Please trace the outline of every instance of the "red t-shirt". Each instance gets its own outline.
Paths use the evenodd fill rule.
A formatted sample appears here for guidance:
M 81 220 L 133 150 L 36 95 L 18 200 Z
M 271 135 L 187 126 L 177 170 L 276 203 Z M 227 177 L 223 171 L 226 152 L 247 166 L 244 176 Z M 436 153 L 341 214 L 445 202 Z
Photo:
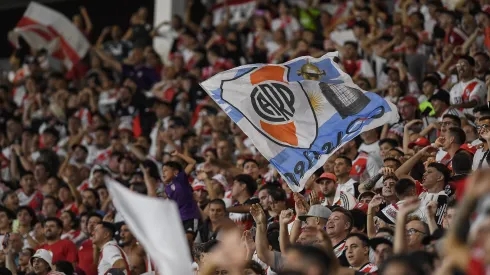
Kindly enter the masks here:
M 85 272 L 86 275 L 97 275 L 97 266 L 94 262 L 93 255 L 93 246 L 92 241 L 89 239 L 82 243 L 78 252 L 78 256 L 79 260 L 78 267 Z
M 66 261 L 71 262 L 73 263 L 78 261 L 77 254 L 77 250 L 76 246 L 72 241 L 68 240 L 64 239 L 66 240 L 60 240 L 55 243 L 51 245 L 45 244 L 41 246 L 40 246 L 36 249 L 45 249 L 52 252 L 53 253 L 53 257 L 52 262 L 55 263 L 58 261 Z

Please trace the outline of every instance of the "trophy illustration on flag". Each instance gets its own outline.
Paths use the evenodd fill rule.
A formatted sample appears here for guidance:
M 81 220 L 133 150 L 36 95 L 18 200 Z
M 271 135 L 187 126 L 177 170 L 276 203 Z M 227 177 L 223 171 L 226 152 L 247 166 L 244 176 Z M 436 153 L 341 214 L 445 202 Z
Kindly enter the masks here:
M 362 111 L 369 103 L 371 101 L 361 90 L 349 87 L 344 84 L 329 84 L 321 81 L 319 84 L 322 94 L 327 100 L 336 110 L 343 119 L 349 116 L 355 115 Z M 326 74 L 325 71 L 321 70 L 316 66 L 307 61 L 297 73 L 302 76 L 306 80 L 311 80 L 320 81 L 321 77 Z

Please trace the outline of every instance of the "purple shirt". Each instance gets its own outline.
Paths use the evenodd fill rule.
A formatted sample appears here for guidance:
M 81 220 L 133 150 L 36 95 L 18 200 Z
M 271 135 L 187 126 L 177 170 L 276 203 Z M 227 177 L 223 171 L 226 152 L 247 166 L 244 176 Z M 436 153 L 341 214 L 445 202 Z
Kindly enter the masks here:
M 183 221 L 194 219 L 200 219 L 200 213 L 199 208 L 197 204 L 193 198 L 193 190 L 189 182 L 187 175 L 182 171 L 173 179 L 171 183 L 165 186 L 165 191 L 169 199 L 173 200 L 178 204 L 180 216 Z
M 151 89 L 154 83 L 159 82 L 160 78 L 157 72 L 152 68 L 148 67 L 144 65 L 135 66 L 131 65 L 123 64 L 122 69 L 122 74 L 124 78 L 130 77 L 134 79 L 139 89 L 147 90 L 147 91 Z

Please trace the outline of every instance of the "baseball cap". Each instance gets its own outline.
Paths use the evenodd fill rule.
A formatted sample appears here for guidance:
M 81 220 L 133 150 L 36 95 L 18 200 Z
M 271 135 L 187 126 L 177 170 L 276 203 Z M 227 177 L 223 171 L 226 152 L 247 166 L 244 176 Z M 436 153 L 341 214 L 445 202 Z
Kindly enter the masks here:
M 207 191 L 207 188 L 204 182 L 202 181 L 195 181 L 192 186 L 193 187 L 193 191 L 195 191 L 202 190 Z
M 225 177 L 221 174 L 217 174 L 213 176 L 212 179 L 217 181 L 219 183 L 225 188 L 229 187 L 228 186 L 228 183 Z
M 448 105 L 450 105 L 450 95 L 447 91 L 443 90 L 438 90 L 437 92 L 432 95 L 429 99 L 430 102 L 434 100 L 439 100 L 447 104 Z
M 133 126 L 131 122 L 132 121 L 124 121 L 119 124 L 118 129 L 120 131 L 126 131 L 133 132 Z
M 413 142 L 409 143 L 408 147 L 411 149 L 415 146 L 425 147 L 430 145 L 431 144 L 429 140 L 428 139 L 423 137 L 420 137 L 416 139 L 415 142 Z
M 324 206 L 320 205 L 312 205 L 306 215 L 301 215 L 297 217 L 302 221 L 304 221 L 309 217 L 317 217 L 321 218 L 328 219 L 332 212 L 330 209 Z
M 370 239 L 368 243 L 370 247 L 374 250 L 375 250 L 378 245 L 382 244 L 386 244 L 392 247 L 393 247 L 393 242 L 389 239 L 385 237 L 378 237 Z
M 322 173 L 320 177 L 316 180 L 316 182 L 320 181 L 322 179 L 328 179 L 332 180 L 336 182 L 337 180 L 336 176 L 332 173 L 330 173 L 324 172 L 326 173 Z
M 415 107 L 417 107 L 419 104 L 418 100 L 414 97 L 410 96 L 406 96 L 402 98 L 401 98 L 399 102 L 400 103 L 406 102 L 410 104 Z

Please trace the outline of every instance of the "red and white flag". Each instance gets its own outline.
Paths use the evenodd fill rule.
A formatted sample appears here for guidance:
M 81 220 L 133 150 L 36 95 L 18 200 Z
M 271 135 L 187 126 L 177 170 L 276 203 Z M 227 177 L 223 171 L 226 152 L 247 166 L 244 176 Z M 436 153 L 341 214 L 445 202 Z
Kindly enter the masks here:
M 19 38 L 21 37 L 27 42 L 29 46 L 37 50 L 44 49 L 53 57 L 62 61 L 68 70 L 70 69 L 82 59 L 90 48 L 90 44 L 80 30 L 67 18 L 62 14 L 54 10 L 35 2 L 31 2 L 28 7 L 23 16 L 14 29 L 9 35 L 9 40 L 15 47 L 19 47 Z

